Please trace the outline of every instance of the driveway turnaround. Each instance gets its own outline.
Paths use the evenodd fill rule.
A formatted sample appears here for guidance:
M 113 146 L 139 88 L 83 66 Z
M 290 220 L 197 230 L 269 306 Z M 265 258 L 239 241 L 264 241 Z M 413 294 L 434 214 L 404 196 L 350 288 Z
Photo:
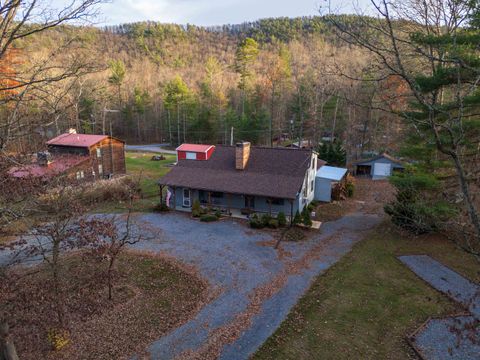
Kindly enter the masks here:
M 293 306 L 309 287 L 314 277 L 326 270 L 347 253 L 356 242 L 381 221 L 379 215 L 352 213 L 336 221 L 324 223 L 320 231 L 312 230 L 313 236 L 308 240 L 300 242 L 282 242 L 279 250 L 274 249 L 275 240 L 268 232 L 254 231 L 232 219 L 228 219 L 213 223 L 202 223 L 181 214 L 139 214 L 137 220 L 156 235 L 156 239 L 136 244 L 135 249 L 167 254 L 197 268 L 201 275 L 206 278 L 219 295 L 198 313 L 196 317 L 150 345 L 147 350 L 152 359 L 192 358 L 203 359 L 248 359 L 279 326 Z
M 448 359 L 469 360 L 480 359 L 480 286 L 471 282 L 452 270 L 426 255 L 400 256 L 399 259 L 421 278 L 435 288 L 461 304 L 469 311 L 471 315 L 454 316 L 440 319 L 431 319 L 422 326 L 411 339 L 416 350 L 426 359 Z

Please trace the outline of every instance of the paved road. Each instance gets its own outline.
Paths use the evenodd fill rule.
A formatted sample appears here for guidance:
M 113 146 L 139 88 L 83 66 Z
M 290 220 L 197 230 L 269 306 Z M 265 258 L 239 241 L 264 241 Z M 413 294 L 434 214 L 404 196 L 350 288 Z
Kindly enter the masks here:
M 126 151 L 136 151 L 143 152 L 162 153 L 176 155 L 176 151 L 172 150 L 168 150 L 164 148 L 170 144 L 149 144 L 147 145 L 126 145 L 125 147 Z
M 324 224 L 320 232 L 308 241 L 296 243 L 283 243 L 281 253 L 273 248 L 274 239 L 266 232 L 256 232 L 230 219 L 215 223 L 204 224 L 179 214 L 141 214 L 138 220 L 144 222 L 154 233 L 156 228 L 162 240 L 145 242 L 135 246 L 139 249 L 166 253 L 196 267 L 205 278 L 220 291 L 220 295 L 212 302 L 203 308 L 195 318 L 151 344 L 148 350 L 152 359 L 171 359 L 180 355 L 186 358 L 192 358 L 194 353 L 199 358 L 246 359 L 255 352 L 283 321 L 292 307 L 307 289 L 314 277 L 327 269 L 341 258 L 364 235 L 362 231 L 371 229 L 381 221 L 380 216 L 355 213 L 336 221 Z

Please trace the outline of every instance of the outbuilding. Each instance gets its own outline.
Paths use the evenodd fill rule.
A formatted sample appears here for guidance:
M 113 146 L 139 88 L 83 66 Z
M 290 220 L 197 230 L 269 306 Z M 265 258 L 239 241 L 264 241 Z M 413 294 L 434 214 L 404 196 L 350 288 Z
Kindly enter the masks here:
M 328 202 L 332 201 L 332 192 L 335 187 L 340 183 L 345 180 L 347 173 L 347 169 L 344 168 L 334 167 L 324 165 L 319 168 L 316 174 L 315 185 L 315 194 L 314 199 L 319 201 Z
M 372 177 L 373 180 L 377 180 L 384 179 L 392 175 L 393 172 L 398 171 L 403 171 L 404 167 L 403 163 L 399 160 L 385 153 L 383 153 L 373 158 L 365 160 L 361 160 L 353 163 L 353 167 L 354 175 L 359 176 L 365 175 Z

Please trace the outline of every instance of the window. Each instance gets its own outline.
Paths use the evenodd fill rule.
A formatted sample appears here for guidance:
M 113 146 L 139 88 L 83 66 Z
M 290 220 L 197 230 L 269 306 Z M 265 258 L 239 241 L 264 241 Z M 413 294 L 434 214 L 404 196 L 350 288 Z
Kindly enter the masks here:
M 196 160 L 196 153 L 192 152 L 187 152 L 186 155 L 186 159 L 191 160 Z
M 98 166 L 98 172 L 101 177 L 103 174 L 103 167 L 100 163 Z
M 85 178 L 84 177 L 84 171 L 82 170 L 83 171 L 78 171 L 76 174 L 76 178 L 77 180 Z
M 101 158 L 102 156 L 101 148 L 97 148 L 96 150 L 96 154 L 97 158 Z
M 312 160 L 311 167 L 313 171 L 315 168 L 315 160 L 313 157 Z
M 274 205 L 284 205 L 284 199 L 281 199 L 275 198 L 271 200 L 271 204 Z
M 313 193 L 314 189 L 314 182 L 312 179 L 311 184 L 311 190 Z

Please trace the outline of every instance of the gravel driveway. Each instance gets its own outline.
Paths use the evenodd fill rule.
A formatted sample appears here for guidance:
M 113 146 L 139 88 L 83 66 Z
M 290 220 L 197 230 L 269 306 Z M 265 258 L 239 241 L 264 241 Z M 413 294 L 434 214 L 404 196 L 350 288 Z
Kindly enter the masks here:
M 314 277 L 327 269 L 342 257 L 363 236 L 363 232 L 376 226 L 382 219 L 378 215 L 354 213 L 332 222 L 325 223 L 320 231 L 307 241 L 295 243 L 282 243 L 281 251 L 273 249 L 274 238 L 267 232 L 254 231 L 232 219 L 207 224 L 193 220 L 182 214 L 140 214 L 137 219 L 154 232 L 159 232 L 158 240 L 142 242 L 136 245 L 137 249 L 165 253 L 196 267 L 219 293 L 218 297 L 199 312 L 195 318 L 151 344 L 148 350 L 152 359 L 192 358 L 207 359 L 246 359 L 255 352 L 283 321 L 292 307 L 308 288 Z
M 399 259 L 417 275 L 436 289 L 463 305 L 472 315 L 465 315 L 431 319 L 417 332 L 412 340 L 416 350 L 420 352 L 425 359 L 446 360 L 475 360 L 480 359 L 480 330 L 478 321 L 480 320 L 480 286 L 469 281 L 459 274 L 428 256 L 424 255 L 412 255 L 410 256 L 400 256 Z

